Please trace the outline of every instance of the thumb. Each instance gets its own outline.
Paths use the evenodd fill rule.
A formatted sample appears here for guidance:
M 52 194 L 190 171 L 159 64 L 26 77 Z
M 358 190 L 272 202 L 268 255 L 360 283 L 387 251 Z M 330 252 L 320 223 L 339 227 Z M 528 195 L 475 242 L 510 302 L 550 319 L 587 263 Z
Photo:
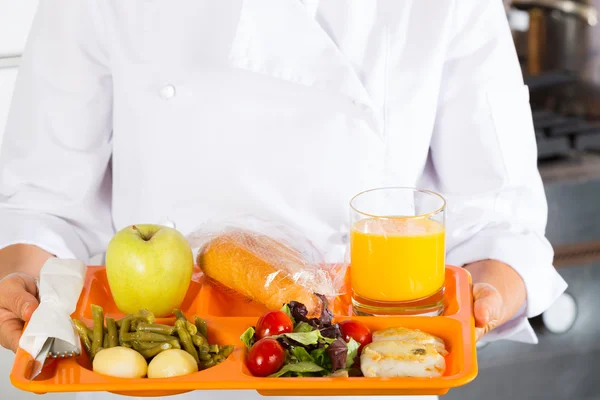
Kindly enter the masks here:
M 28 322 L 39 303 L 37 297 L 37 286 L 34 279 L 28 275 L 20 273 L 16 273 L 8 276 L 3 279 L 7 286 L 1 288 L 5 290 L 1 297 L 1 306 L 11 311 L 18 317 Z
M 23 303 L 20 309 L 20 313 L 16 314 L 24 321 L 29 321 L 37 308 L 40 302 L 34 297 L 29 294 L 24 296 Z
M 493 285 L 486 283 L 476 283 L 473 287 L 473 299 L 474 301 L 473 310 L 476 328 L 483 328 L 488 327 L 490 331 L 500 319 L 500 315 L 502 310 L 502 298 L 499 292 Z

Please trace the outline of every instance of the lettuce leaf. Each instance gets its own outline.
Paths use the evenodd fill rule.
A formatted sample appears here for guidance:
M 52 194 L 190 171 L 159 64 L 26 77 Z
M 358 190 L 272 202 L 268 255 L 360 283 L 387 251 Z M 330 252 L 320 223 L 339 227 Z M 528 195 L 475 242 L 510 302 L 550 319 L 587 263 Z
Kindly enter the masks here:
M 314 329 L 311 325 L 307 323 L 302 321 L 295 326 L 294 331 L 296 333 L 310 332 L 314 330 Z
M 316 345 L 322 337 L 318 330 L 313 330 L 315 331 L 306 332 L 286 333 L 279 336 L 284 336 L 300 344 L 305 346 Z
M 295 321 L 292 315 L 290 308 L 288 304 L 286 304 L 279 310 L 287 314 L 290 319 L 291 319 L 293 324 L 295 325 Z
M 245 344 L 248 349 L 250 349 L 254 343 L 254 339 L 255 331 L 254 327 L 250 327 L 240 336 L 240 340 Z
M 315 361 L 305 348 L 301 347 L 294 347 L 291 351 L 291 352 L 296 359 L 300 362 L 312 362 L 314 363 Z
M 308 311 L 305 305 L 301 303 L 294 301 L 290 301 L 289 305 L 293 319 L 298 322 L 302 322 L 300 321 L 306 322 L 308 321 L 307 317 Z
M 331 360 L 332 366 L 333 371 L 346 368 L 347 361 L 348 349 L 346 342 L 342 339 L 337 339 L 327 347 L 327 352 Z
M 360 345 L 357 341 L 352 338 L 350 338 L 350 340 L 347 344 L 347 351 L 346 368 L 349 368 L 353 366 L 356 358 L 358 356 L 358 352 Z
M 331 344 L 337 340 L 336 338 L 330 338 L 321 336 L 321 339 L 324 343 Z
M 316 364 L 323 368 L 327 370 L 331 370 L 331 359 L 330 359 L 326 349 L 324 348 L 319 348 L 311 351 L 310 354 Z
M 316 296 L 320 298 L 322 307 L 321 308 L 321 314 L 319 319 L 320 321 L 319 326 L 324 327 L 329 326 L 332 322 L 333 318 L 333 314 L 329 308 L 328 300 L 325 296 L 320 294 L 316 294 Z
M 284 365 L 279 371 L 269 376 L 270 377 L 280 377 L 290 372 L 295 374 L 293 375 L 298 375 L 310 373 L 321 373 L 325 370 L 323 368 L 312 362 L 300 362 L 294 363 Z

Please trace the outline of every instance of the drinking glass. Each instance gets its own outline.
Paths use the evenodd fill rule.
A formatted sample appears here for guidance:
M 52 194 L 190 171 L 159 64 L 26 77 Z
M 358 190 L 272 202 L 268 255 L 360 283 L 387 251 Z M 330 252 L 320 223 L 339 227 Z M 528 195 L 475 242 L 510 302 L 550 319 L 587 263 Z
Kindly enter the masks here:
M 350 270 L 354 313 L 358 315 L 441 315 L 444 307 L 445 255 L 445 199 L 440 195 L 430 191 L 413 188 L 392 187 L 369 190 L 358 194 L 350 202 L 351 214 L 350 251 L 351 263 Z

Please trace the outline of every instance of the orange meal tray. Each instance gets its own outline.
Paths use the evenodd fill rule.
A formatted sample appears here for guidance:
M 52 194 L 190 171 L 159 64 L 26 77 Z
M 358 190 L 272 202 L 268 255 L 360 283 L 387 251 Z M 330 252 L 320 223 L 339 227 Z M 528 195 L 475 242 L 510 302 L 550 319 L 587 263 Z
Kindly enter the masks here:
M 296 378 L 260 378 L 251 376 L 244 362 L 246 350 L 239 337 L 250 326 L 255 326 L 258 317 L 267 310 L 260 305 L 218 288 L 212 284 L 196 269 L 189 289 L 181 308 L 188 318 L 197 315 L 207 321 L 210 342 L 222 345 L 233 344 L 235 349 L 228 359 L 214 367 L 192 374 L 173 378 L 153 379 L 127 379 L 104 376 L 92 371 L 90 362 L 85 352 L 80 357 L 49 361 L 40 375 L 32 381 L 28 379 L 33 366 L 33 358 L 22 349 L 18 350 L 10 376 L 12 384 L 19 389 L 40 394 L 51 392 L 78 392 L 105 391 L 132 396 L 163 396 L 197 390 L 255 390 L 264 395 L 293 395 L 297 396 L 318 395 L 443 395 L 453 388 L 467 384 L 477 376 L 477 366 L 474 323 L 472 313 L 471 278 L 469 273 L 461 268 L 448 266 L 446 270 L 445 295 L 445 311 L 442 316 L 352 317 L 366 324 L 372 331 L 390 327 L 416 328 L 443 338 L 448 349 L 445 375 L 439 378 L 369 378 L 361 377 L 339 378 Z M 111 296 L 104 267 L 88 267 L 84 288 L 73 316 L 92 327 L 91 303 L 101 305 L 105 311 L 105 317 L 122 318 Z M 333 305 L 336 320 L 348 319 L 350 307 L 348 297 L 338 297 Z M 160 323 L 174 324 L 174 318 L 156 319 Z

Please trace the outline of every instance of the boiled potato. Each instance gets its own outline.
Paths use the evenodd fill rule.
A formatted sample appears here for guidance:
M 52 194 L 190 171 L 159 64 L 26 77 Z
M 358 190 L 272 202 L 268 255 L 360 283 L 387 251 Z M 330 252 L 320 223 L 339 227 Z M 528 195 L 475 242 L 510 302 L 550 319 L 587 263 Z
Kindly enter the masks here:
M 198 371 L 198 366 L 192 355 L 181 349 L 170 349 L 162 352 L 153 358 L 148 367 L 148 378 L 166 378 L 190 374 Z
M 105 375 L 122 378 L 142 378 L 147 374 L 148 366 L 144 357 L 136 351 L 130 348 L 117 346 L 115 347 L 104 349 L 97 353 L 93 361 L 93 371 Z

